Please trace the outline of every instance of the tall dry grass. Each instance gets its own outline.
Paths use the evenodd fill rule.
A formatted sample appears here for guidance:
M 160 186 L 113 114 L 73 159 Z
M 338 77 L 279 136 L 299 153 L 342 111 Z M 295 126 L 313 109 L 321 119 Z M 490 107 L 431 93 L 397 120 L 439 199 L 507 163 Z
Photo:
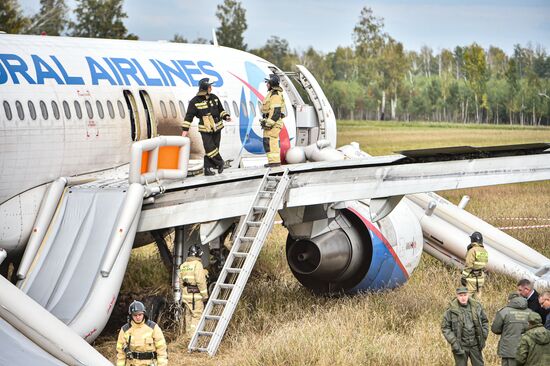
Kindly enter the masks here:
M 452 364 L 452 355 L 440 332 L 441 317 L 458 284 L 459 270 L 445 266 L 425 253 L 419 266 L 404 286 L 392 291 L 334 298 L 314 296 L 294 279 L 286 263 L 284 248 L 287 231 L 282 227 L 277 225 L 270 236 L 258 260 L 253 273 L 216 357 L 186 353 L 187 340 L 176 331 L 168 330 L 170 365 L 447 365 Z M 387 154 L 394 150 L 435 146 L 464 145 L 492 145 L 500 142 L 515 143 L 550 141 L 550 129 L 526 129 L 452 125 L 401 124 L 342 122 L 339 127 L 339 144 L 357 141 L 368 151 L 377 154 Z M 550 181 L 443 192 L 444 197 L 456 203 L 465 193 L 472 198 L 467 210 L 498 226 L 511 226 L 511 221 L 502 217 L 550 218 Z M 122 292 L 142 293 L 146 292 L 169 293 L 169 276 L 162 266 L 153 246 L 134 251 L 123 285 Z M 507 293 L 515 289 L 515 281 L 507 276 L 489 274 L 483 302 L 490 320 L 505 302 Z M 512 235 L 550 257 L 550 228 L 508 231 Z M 94 346 L 113 361 L 116 333 L 102 335 Z M 488 365 L 500 365 L 496 352 L 498 337 L 491 333 L 484 354 Z M 527 220 L 515 220 L 513 225 L 528 225 L 534 222 Z

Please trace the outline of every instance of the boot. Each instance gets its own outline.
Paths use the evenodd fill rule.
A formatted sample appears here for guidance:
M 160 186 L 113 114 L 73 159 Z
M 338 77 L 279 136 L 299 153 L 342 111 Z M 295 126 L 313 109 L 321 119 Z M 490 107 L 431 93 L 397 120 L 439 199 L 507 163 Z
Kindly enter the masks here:
M 222 164 L 218 166 L 218 174 L 221 174 L 223 172 L 224 168 L 224 163 L 222 163 Z
M 206 176 L 210 176 L 215 175 L 215 171 L 214 173 L 210 168 L 204 168 L 204 175 Z

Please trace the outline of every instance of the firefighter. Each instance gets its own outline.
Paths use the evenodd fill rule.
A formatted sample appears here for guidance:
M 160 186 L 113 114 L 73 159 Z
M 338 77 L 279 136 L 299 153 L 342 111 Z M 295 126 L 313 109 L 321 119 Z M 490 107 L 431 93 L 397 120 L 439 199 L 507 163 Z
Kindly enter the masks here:
M 273 167 L 281 165 L 280 157 L 279 134 L 283 126 L 283 119 L 286 113 L 285 105 L 282 88 L 279 86 L 280 80 L 277 75 L 273 74 L 264 80 L 267 83 L 268 93 L 261 106 L 261 110 L 263 117 L 260 121 L 263 131 L 263 143 L 267 156 L 268 162 L 264 167 Z
M 182 300 L 184 304 L 184 312 L 186 332 L 187 336 L 192 336 L 195 331 L 204 307 L 203 302 L 207 302 L 208 296 L 207 283 L 204 269 L 200 258 L 203 253 L 201 248 L 197 245 L 192 245 L 189 250 L 187 259 L 180 267 L 180 275 L 182 286 Z
M 219 150 L 221 138 L 221 131 L 224 127 L 223 120 L 228 121 L 232 120 L 229 113 L 225 111 L 221 102 L 217 96 L 211 93 L 212 85 L 208 78 L 204 78 L 199 81 L 199 90 L 196 96 L 190 100 L 185 118 L 182 127 L 182 136 L 187 136 L 190 126 L 195 116 L 199 119 L 199 124 L 198 129 L 201 135 L 205 152 L 204 159 L 204 175 L 213 175 L 216 173 L 211 168 L 217 168 L 218 173 L 222 173 L 224 168 L 224 161 L 221 156 Z
M 488 254 L 486 250 L 483 246 L 483 239 L 482 234 L 478 232 L 474 232 L 470 237 L 472 243 L 468 246 L 465 263 L 465 266 L 462 272 L 461 283 L 462 285 L 467 287 L 470 296 L 478 300 L 481 300 L 482 290 L 485 279 L 485 269 L 488 263 Z
M 129 305 L 128 316 L 128 323 L 123 326 L 120 331 L 117 342 L 117 366 L 143 366 L 148 365 L 165 366 L 168 364 L 167 355 L 167 345 L 162 331 L 158 325 L 147 318 L 145 305 L 138 301 L 134 301 Z

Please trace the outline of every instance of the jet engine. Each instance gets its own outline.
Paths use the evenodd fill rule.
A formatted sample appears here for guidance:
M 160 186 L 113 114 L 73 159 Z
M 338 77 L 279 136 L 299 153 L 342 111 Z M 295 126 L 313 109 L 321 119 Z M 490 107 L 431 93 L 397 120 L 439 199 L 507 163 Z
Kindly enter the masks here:
M 420 224 L 405 201 L 401 203 L 386 217 L 374 224 L 370 220 L 369 206 L 365 202 L 354 201 L 339 205 L 323 205 L 286 209 L 280 213 L 289 231 L 286 246 L 287 261 L 292 272 L 301 284 L 319 294 L 348 293 L 394 288 L 405 283 L 420 260 L 423 240 Z

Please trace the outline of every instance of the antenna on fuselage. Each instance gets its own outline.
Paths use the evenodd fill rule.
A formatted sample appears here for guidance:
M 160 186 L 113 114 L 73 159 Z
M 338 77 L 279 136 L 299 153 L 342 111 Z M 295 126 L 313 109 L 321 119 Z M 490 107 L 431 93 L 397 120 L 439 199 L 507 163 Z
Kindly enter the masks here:
M 215 29 L 213 27 L 212 32 L 212 37 L 213 45 L 215 46 L 219 46 L 217 38 Z

